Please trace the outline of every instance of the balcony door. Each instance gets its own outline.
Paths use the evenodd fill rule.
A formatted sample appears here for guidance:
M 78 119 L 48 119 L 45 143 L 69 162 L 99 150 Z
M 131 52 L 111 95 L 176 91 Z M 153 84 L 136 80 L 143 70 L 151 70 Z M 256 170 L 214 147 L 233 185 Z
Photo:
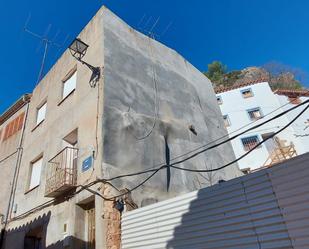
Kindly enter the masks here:
M 77 165 L 77 158 L 78 152 L 77 154 L 78 140 L 78 131 L 76 128 L 75 130 L 71 132 L 66 136 L 63 138 L 62 143 L 62 148 L 64 149 L 63 158 L 65 173 L 65 178 L 67 182 L 71 182 L 72 179 L 71 179 L 74 175 L 74 170 L 76 169 Z
M 266 148 L 269 153 L 270 154 L 275 151 L 275 150 L 278 146 L 277 141 L 276 143 L 275 137 L 273 137 L 269 139 L 264 143 Z M 263 141 L 264 140 L 268 138 L 274 134 L 273 132 L 270 133 L 262 134 Z

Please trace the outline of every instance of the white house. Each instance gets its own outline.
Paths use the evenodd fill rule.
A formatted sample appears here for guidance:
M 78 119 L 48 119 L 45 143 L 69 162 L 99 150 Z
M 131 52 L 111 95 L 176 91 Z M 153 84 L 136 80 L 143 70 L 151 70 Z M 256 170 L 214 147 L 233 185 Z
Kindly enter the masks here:
M 273 117 L 278 114 L 308 99 L 309 99 L 309 92 L 306 90 L 278 90 L 273 92 L 267 82 L 249 82 L 230 87 L 218 88 L 216 90 L 218 104 L 219 104 L 228 133 L 232 136 Z M 289 158 L 309 151 L 309 110 L 308 110 L 290 126 L 274 137 L 268 140 L 250 154 L 239 161 L 239 165 L 241 169 L 247 168 L 254 169 L 264 166 L 270 165 Z M 260 141 L 270 136 L 291 121 L 305 106 L 304 105 L 288 113 L 281 117 L 242 135 L 231 142 L 237 159 L 251 149 Z

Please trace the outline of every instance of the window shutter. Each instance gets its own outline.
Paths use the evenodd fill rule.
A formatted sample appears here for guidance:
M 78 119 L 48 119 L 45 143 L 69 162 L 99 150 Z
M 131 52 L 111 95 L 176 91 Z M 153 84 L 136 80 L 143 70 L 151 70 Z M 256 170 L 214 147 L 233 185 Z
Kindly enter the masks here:
M 64 84 L 63 87 L 63 98 L 67 97 L 76 87 L 76 70 L 73 75 L 67 80 L 62 84 Z
M 36 161 L 33 163 L 32 164 L 31 172 L 31 176 L 30 180 L 29 189 L 32 189 L 40 184 L 40 180 L 41 174 L 42 164 L 43 158 L 40 158 L 40 159 Z
M 42 122 L 45 118 L 46 110 L 47 103 L 45 103 L 38 109 L 37 114 L 37 120 L 36 124 L 38 124 Z

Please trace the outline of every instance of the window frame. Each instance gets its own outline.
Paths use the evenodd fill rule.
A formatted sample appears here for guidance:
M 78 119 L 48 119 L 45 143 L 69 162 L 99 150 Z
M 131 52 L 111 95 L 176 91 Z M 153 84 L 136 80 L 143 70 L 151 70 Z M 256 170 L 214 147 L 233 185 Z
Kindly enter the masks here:
M 42 122 L 43 123 L 46 118 L 47 106 L 47 102 L 45 99 L 36 109 L 36 121 L 35 126 L 39 126 Z M 43 119 L 39 121 L 38 119 L 40 110 L 44 107 L 45 105 L 44 117 Z
M 67 74 L 62 80 L 61 97 L 61 103 L 67 98 L 76 90 L 77 82 L 77 67 L 75 66 L 74 68 L 70 70 Z M 74 86 L 73 88 L 69 90 L 65 95 L 64 93 L 65 88 L 65 84 L 68 84 L 68 81 L 73 78 L 71 77 L 75 77 Z
M 259 136 L 260 135 L 250 135 L 252 136 L 248 136 L 240 138 L 240 140 L 242 144 L 244 151 L 248 151 L 252 149 L 254 147 L 257 145 L 252 146 L 252 148 L 249 147 L 250 148 L 246 148 L 245 143 L 244 145 L 244 140 L 249 139 L 256 138 L 256 144 L 258 144 L 261 140 Z M 261 145 L 260 145 L 256 148 L 260 148 L 263 146 Z
M 264 116 L 262 111 L 260 107 L 254 107 L 256 108 L 247 109 L 246 111 L 248 116 L 250 120 L 251 121 L 255 121 L 260 119 L 264 117 L 262 116 Z M 251 118 L 250 113 L 251 112 L 257 111 L 258 110 L 260 114 L 260 117 L 258 118 Z
M 30 162 L 28 177 L 27 186 L 26 185 L 26 190 L 25 194 L 26 194 L 39 187 L 41 183 L 42 172 L 43 168 L 43 154 L 41 154 L 35 159 Z M 32 186 L 31 184 L 33 175 L 33 167 L 37 162 L 41 161 L 39 174 L 39 178 L 37 183 Z
M 216 96 L 217 101 L 218 105 L 222 105 L 223 103 L 222 96 L 218 95 L 220 96 Z
M 250 98 L 254 96 L 254 92 L 253 94 L 252 88 L 248 88 L 240 90 L 241 96 L 245 99 Z M 248 91 L 252 94 L 249 96 L 244 95 L 245 91 L 246 93 Z

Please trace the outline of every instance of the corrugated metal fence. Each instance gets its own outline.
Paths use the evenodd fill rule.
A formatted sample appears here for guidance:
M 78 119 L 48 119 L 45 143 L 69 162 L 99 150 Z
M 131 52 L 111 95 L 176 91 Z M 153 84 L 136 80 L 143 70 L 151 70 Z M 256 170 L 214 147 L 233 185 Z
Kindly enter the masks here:
M 182 249 L 205 249 L 218 248 L 239 249 L 290 248 L 309 249 L 309 152 L 276 166 L 220 184 L 129 212 L 123 214 L 122 221 L 122 249 L 161 249 L 165 248 Z

